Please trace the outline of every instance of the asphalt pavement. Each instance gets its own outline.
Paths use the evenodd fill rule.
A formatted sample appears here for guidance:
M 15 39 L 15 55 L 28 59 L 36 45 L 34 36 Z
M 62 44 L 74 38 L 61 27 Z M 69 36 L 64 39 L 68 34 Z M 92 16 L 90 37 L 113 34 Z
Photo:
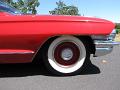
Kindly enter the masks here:
M 81 74 L 75 76 L 65 77 L 60 77 L 54 76 L 48 73 L 46 69 L 44 68 L 43 64 L 39 65 L 33 64 L 22 64 L 0 65 L 0 90 L 120 90 L 120 46 L 116 46 L 111 54 L 105 56 L 92 58 L 94 57 L 91 56 L 92 65 L 91 63 Z

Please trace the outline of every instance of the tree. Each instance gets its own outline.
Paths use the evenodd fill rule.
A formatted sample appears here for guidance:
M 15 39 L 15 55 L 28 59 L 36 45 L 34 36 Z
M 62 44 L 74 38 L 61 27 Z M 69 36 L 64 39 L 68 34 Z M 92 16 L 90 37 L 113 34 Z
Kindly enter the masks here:
M 116 29 L 120 29 L 120 23 L 116 23 Z
M 55 15 L 80 15 L 79 12 L 78 8 L 77 7 L 72 5 L 70 6 L 65 4 L 63 1 L 59 0 L 60 1 L 56 2 L 57 8 L 53 9 L 55 10 L 49 11 L 50 14 Z
M 10 0 L 0 0 L 3 1 L 10 3 L 12 1 Z
M 117 34 L 120 33 L 120 23 L 116 23 L 116 26 L 115 26 Z
M 36 14 L 37 12 L 36 7 L 38 7 L 40 3 L 39 2 L 38 0 L 15 0 L 17 1 L 13 0 L 3 0 L 5 1 L 12 5 L 14 7 L 18 9 L 25 14 L 29 13 L 30 14 Z

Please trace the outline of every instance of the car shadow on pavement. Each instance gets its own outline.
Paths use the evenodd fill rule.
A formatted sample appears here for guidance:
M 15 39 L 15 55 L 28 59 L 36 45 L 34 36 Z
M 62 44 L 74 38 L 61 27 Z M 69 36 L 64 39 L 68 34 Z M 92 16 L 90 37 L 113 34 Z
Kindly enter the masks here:
M 39 75 L 48 76 L 56 77 L 58 76 L 52 75 L 50 74 L 42 63 L 40 64 L 30 63 L 26 63 L 28 64 L 1 64 L 0 67 L 0 78 L 4 78 L 15 77 L 20 77 L 31 76 L 35 76 Z M 96 66 L 91 63 L 78 75 L 86 75 L 95 74 L 99 74 L 100 73 L 100 69 Z

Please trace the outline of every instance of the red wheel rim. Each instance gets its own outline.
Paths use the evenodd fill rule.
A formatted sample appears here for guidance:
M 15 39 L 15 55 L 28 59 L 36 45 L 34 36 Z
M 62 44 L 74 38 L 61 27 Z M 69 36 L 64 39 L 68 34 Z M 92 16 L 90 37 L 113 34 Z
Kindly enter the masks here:
M 55 48 L 54 52 L 54 56 L 55 60 L 58 64 L 66 66 L 73 65 L 79 60 L 80 54 L 80 49 L 79 48 L 75 43 L 71 42 L 64 42 L 60 44 Z M 61 56 L 62 51 L 66 49 L 70 49 L 71 50 L 73 54 L 70 60 L 64 60 Z

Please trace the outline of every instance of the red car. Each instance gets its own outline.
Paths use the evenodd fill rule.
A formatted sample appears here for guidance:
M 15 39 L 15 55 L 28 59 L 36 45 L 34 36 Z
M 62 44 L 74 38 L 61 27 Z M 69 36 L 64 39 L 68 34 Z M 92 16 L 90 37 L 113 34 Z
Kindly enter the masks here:
M 119 43 L 113 41 L 115 37 L 116 33 L 114 29 L 115 25 L 111 22 L 103 19 L 84 17 L 76 16 L 64 16 L 32 15 L 25 15 L 23 14 L 19 11 L 7 4 L 0 1 L 0 63 L 25 63 L 32 62 L 36 56 L 40 58 L 42 57 L 45 65 L 51 73 L 59 75 L 74 75 L 80 72 L 89 62 L 90 54 L 92 54 L 95 56 L 100 56 L 105 55 L 111 52 L 113 48 L 113 46 L 119 44 Z

